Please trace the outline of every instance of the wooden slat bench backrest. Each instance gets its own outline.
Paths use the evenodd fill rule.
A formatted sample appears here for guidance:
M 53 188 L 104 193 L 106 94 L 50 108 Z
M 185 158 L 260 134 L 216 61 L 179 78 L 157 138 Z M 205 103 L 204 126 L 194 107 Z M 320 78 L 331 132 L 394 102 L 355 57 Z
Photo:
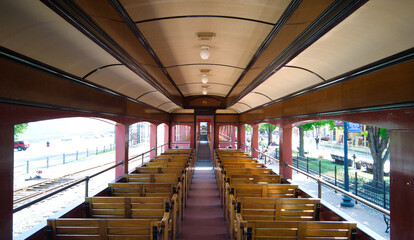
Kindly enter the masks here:
M 185 162 L 147 162 L 143 164 L 145 165 L 143 166 L 152 167 L 157 167 L 170 168 L 168 167 L 179 168 L 184 169 L 187 163 Z
M 226 168 L 222 170 L 225 171 L 226 175 L 253 175 L 274 174 L 276 175 L 276 173 L 274 173 L 272 169 L 266 168 L 242 168 L 244 169 L 238 168 Z
M 230 168 L 265 168 L 266 166 L 264 164 L 260 163 L 243 163 L 232 162 L 228 163 L 223 163 L 221 164 L 223 169 Z
M 119 182 L 121 183 L 110 183 L 108 184 L 110 191 L 111 196 L 128 197 L 169 197 L 171 198 L 173 194 L 177 190 L 177 183 L 125 183 Z
M 299 222 L 293 221 L 247 221 L 247 226 L 245 227 L 244 236 L 246 240 L 263 239 L 271 238 L 272 239 L 295 239 L 300 240 L 321 239 L 350 240 L 356 238 L 356 224 L 348 222 L 337 222 L 303 221 Z
M 191 154 L 193 150 L 194 149 L 169 149 L 164 152 L 166 154 Z
M 166 157 L 165 158 L 159 157 L 155 157 L 157 158 L 153 158 L 149 161 L 152 162 L 188 162 L 191 160 L 188 158 L 182 158 Z
M 128 182 L 148 182 L 152 183 L 159 182 L 176 182 L 180 181 L 184 178 L 184 174 L 178 174 L 180 173 L 172 174 L 174 173 L 171 173 L 167 174 L 125 174 L 124 177 L 127 183 Z
M 281 183 L 283 177 L 278 175 L 253 175 L 255 174 L 243 175 L 236 174 L 234 175 L 226 175 L 226 182 L 227 182 L 231 184 L 250 183 Z
M 308 198 L 268 198 L 246 197 L 238 197 L 237 199 L 236 212 L 241 215 L 243 221 L 256 220 L 285 221 L 304 221 L 319 220 L 320 199 Z
M 85 204 L 87 205 L 88 213 L 88 217 L 97 218 L 135 218 L 148 219 L 161 220 L 166 212 L 169 212 L 170 204 L 170 198 L 164 197 L 90 197 L 85 199 Z
M 160 221 L 145 219 L 88 219 L 66 218 L 59 219 L 49 219 L 48 222 L 49 233 L 52 239 L 57 240 L 66 240 L 71 239 L 75 240 L 94 239 L 141 239 L 156 240 L 158 237 L 158 225 Z M 164 229 L 162 230 L 164 237 L 161 239 L 167 239 L 168 235 Z
M 176 173 L 181 173 L 184 171 L 183 168 L 179 167 L 137 167 L 133 173 L 141 173 L 154 174 L 161 173 L 159 174 Z
M 229 189 L 233 189 L 233 193 L 236 200 L 239 197 L 262 197 L 283 198 L 295 198 L 297 189 L 298 189 L 298 185 L 288 184 L 231 184 Z

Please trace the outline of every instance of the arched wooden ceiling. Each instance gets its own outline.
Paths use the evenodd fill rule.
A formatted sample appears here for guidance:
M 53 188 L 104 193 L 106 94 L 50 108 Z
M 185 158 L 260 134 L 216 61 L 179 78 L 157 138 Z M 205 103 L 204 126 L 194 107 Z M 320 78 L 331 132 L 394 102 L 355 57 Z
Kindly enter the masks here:
M 208 96 L 224 99 L 226 112 L 243 112 L 328 85 L 354 70 L 407 51 L 411 54 L 414 43 L 414 1 L 408 0 L 391 1 L 387 0 L 368 1 L 364 0 L 246 0 L 242 1 L 216 0 L 207 1 L 203 0 L 110 0 L 104 1 L 82 0 L 44 0 L 40 1 L 26 0 L 5 0 L 0 2 L 0 13 L 2 24 L 0 31 L 0 44 L 3 48 L 73 75 L 88 84 L 92 84 L 117 93 L 167 112 L 182 112 L 189 100 L 202 94 L 202 87 L 206 85 Z M 200 58 L 201 46 L 209 46 L 210 58 L 206 60 Z M 203 74 L 208 74 L 208 83 L 202 84 L 201 79 Z M 213 36 L 207 39 L 198 38 L 207 33 Z

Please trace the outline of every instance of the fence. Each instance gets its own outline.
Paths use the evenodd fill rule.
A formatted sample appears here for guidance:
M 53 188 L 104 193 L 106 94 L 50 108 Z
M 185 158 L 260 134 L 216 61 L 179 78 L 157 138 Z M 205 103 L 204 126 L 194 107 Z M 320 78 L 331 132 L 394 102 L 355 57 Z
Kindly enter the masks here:
M 358 171 L 353 174 L 349 174 L 349 188 L 351 192 L 360 197 L 378 205 L 388 210 L 390 205 L 389 195 L 390 185 L 386 182 L 374 182 L 373 180 L 366 178 L 362 176 L 358 176 Z M 317 175 L 326 181 L 339 187 L 344 189 L 344 173 L 343 166 L 337 167 L 337 165 L 327 164 L 320 160 L 316 160 L 306 157 L 297 157 L 293 157 L 293 161 L 292 165 L 299 169 L 309 173 Z
M 40 169 L 47 168 L 63 164 L 65 164 L 77 161 L 84 160 L 89 157 L 100 154 L 116 150 L 115 149 L 115 144 L 111 144 L 107 145 L 103 145 L 99 147 L 93 148 L 87 148 L 82 151 L 78 151 L 70 153 L 64 153 L 55 155 L 51 155 L 47 156 L 37 159 L 28 160 L 24 163 L 15 166 L 14 171 L 14 176 L 19 176 L 31 173 L 31 171 Z M 158 147 L 163 147 L 159 152 L 163 152 L 165 144 Z

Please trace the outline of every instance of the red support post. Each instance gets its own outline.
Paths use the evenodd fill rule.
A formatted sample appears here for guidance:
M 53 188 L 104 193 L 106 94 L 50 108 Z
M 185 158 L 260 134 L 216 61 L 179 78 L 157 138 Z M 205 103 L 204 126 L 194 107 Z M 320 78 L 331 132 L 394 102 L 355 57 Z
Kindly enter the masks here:
M 118 163 L 122 161 L 124 161 L 124 165 L 122 166 L 117 166 L 115 169 L 115 178 L 118 178 L 128 173 L 128 157 L 129 135 L 129 127 L 122 124 L 117 123 L 115 127 L 115 162 Z
M 292 127 L 280 127 L 279 130 L 279 174 L 287 178 L 292 178 L 292 169 L 284 166 L 285 162 L 291 165 L 292 165 Z
M 258 158 L 258 152 L 255 150 L 258 150 L 259 146 L 258 144 L 259 136 L 259 125 L 257 124 L 253 125 L 252 126 L 252 137 L 251 141 L 252 153 L 252 157 L 254 158 Z
M 238 127 L 238 131 L 237 148 L 239 149 L 243 149 L 241 150 L 245 151 L 245 124 L 239 124 Z
M 150 149 L 154 149 L 154 150 L 150 152 L 150 157 L 151 159 L 155 157 L 157 154 L 155 148 L 156 150 L 157 144 L 157 126 L 154 124 L 150 124 Z
M 0 125 L 0 189 L 1 194 L 0 201 L 2 208 L 0 215 L 0 236 L 2 236 L 2 239 L 12 239 L 13 217 L 13 195 L 14 163 L 14 148 L 13 144 L 14 140 L 14 125 Z
M 194 125 L 188 127 L 190 127 L 190 147 L 191 149 L 195 148 L 194 136 L 195 132 Z M 188 130 L 187 131 L 188 133 Z
M 163 144 L 164 144 L 168 142 L 169 142 L 169 136 L 170 130 L 170 126 L 166 124 L 164 124 L 164 140 Z M 168 144 L 164 146 L 164 150 L 167 150 L 169 148 L 169 144 Z

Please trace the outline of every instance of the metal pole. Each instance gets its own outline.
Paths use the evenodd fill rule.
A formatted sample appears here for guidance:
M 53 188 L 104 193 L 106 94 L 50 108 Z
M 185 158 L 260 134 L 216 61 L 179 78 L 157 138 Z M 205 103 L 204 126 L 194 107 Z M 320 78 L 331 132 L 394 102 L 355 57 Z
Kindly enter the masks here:
M 63 153 L 63 164 L 65 164 L 65 153 Z
M 46 162 L 46 167 L 49 168 L 49 157 L 47 157 Z
M 383 181 L 383 208 L 386 209 L 386 183 L 387 182 Z
M 336 165 L 334 166 L 335 172 L 335 186 L 337 186 L 337 166 Z M 337 193 L 336 189 L 335 192 L 336 193 Z
M 321 161 L 319 159 L 319 177 L 321 177 Z
M 88 176 L 86 176 L 85 179 L 85 198 L 89 196 L 88 195 L 89 181 L 90 177 Z
M 142 155 L 142 165 L 144 165 L 144 152 Z
M 322 184 L 319 178 L 317 182 L 318 182 L 318 198 L 321 199 L 322 197 Z
M 76 151 L 76 160 L 78 160 L 78 151 Z
M 349 182 L 348 163 L 348 147 L 347 143 L 348 139 L 348 122 L 344 122 L 344 183 L 345 191 L 348 191 L 349 193 Z M 354 205 L 351 200 L 353 200 L 351 198 L 345 195 L 343 195 L 343 201 L 341 202 L 341 206 L 348 207 L 353 207 Z
M 96 156 L 98 153 L 98 147 L 96 147 Z
M 29 160 L 27 160 L 27 164 L 26 168 L 27 170 L 27 174 L 29 174 Z
M 86 153 L 86 157 L 88 157 L 88 149 L 87 147 Z
M 358 176 L 356 171 L 355 174 L 355 195 L 358 195 Z M 356 204 L 359 202 L 355 201 Z

